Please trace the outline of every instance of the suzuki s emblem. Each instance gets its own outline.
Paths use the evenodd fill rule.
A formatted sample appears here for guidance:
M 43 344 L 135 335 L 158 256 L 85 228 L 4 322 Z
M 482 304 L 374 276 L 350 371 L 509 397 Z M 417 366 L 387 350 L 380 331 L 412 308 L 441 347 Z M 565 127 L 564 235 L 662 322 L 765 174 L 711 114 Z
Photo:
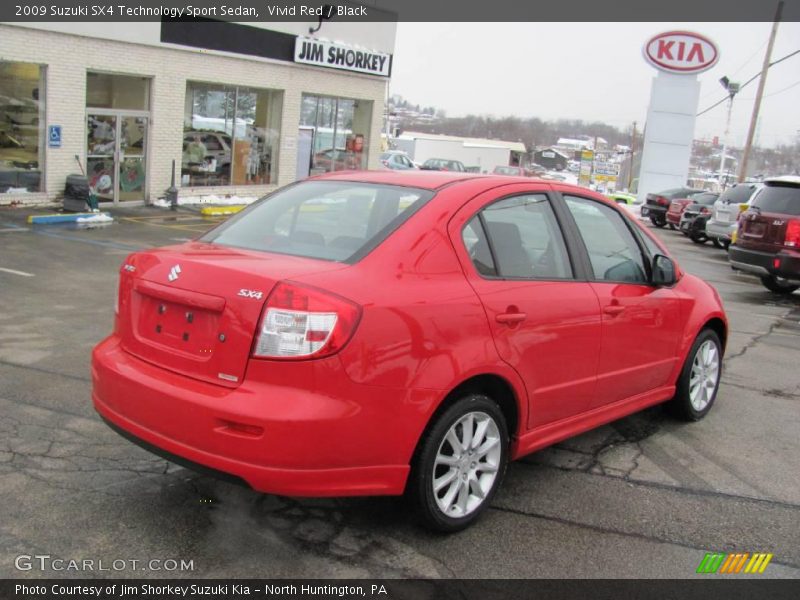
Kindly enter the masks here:
M 171 268 L 171 269 L 168 275 L 168 279 L 171 283 L 172 282 L 178 279 L 181 272 L 181 270 L 180 265 L 176 265 Z

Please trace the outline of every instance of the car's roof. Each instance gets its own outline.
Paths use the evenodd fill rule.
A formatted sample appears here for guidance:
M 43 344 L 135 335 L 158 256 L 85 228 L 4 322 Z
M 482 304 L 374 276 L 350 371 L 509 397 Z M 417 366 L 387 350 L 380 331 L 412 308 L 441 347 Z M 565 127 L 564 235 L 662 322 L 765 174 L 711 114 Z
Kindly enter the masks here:
M 427 171 L 423 170 L 395 171 L 391 170 L 377 171 L 350 170 L 323 174 L 309 178 L 315 180 L 349 181 L 410 187 L 431 190 L 435 190 L 442 187 L 467 181 L 482 180 L 486 182 L 486 189 L 503 185 L 518 183 L 535 184 L 542 184 L 543 188 L 552 185 L 558 185 L 560 189 L 573 189 L 577 192 L 586 193 L 596 196 L 595 192 L 575 185 L 562 182 L 537 178 L 519 176 L 447 171 Z
M 800 176 L 787 175 L 787 176 L 770 177 L 764 180 L 765 185 L 766 184 L 776 183 L 781 184 L 789 184 L 796 185 L 800 186 Z

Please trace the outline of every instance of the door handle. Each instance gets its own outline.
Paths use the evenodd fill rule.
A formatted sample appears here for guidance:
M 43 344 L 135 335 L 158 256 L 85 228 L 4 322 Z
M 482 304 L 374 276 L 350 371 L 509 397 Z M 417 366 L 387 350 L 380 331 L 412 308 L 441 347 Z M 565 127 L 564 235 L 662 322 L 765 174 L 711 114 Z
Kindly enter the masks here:
M 619 304 L 612 304 L 604 307 L 603 312 L 611 316 L 616 316 L 623 312 L 627 308 Z
M 501 313 L 497 314 L 495 318 L 498 323 L 507 324 L 511 325 L 516 324 L 525 320 L 527 316 L 526 313 L 518 312 L 509 312 L 505 313 Z

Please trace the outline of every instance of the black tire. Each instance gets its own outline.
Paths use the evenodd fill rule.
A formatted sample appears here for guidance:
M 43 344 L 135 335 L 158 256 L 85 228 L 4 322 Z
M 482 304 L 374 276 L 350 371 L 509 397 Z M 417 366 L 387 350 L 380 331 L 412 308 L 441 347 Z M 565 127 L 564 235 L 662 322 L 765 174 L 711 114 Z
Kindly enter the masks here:
M 659 228 L 663 228 L 666 224 L 666 221 L 665 217 L 663 217 L 651 216 L 650 219 L 653 225 Z
M 671 223 L 669 223 L 668 226 L 670 230 L 674 230 L 676 229 L 675 225 L 674 225 Z
M 706 235 L 702 234 L 692 234 L 688 237 L 690 237 L 691 241 L 697 244 L 705 244 L 708 240 L 709 239 Z
M 787 283 L 783 283 L 773 276 L 765 276 L 760 278 L 762 283 L 769 291 L 776 294 L 787 295 L 792 293 L 800 287 L 800 286 Z
M 731 243 L 730 240 L 724 240 L 719 243 L 721 243 L 723 248 L 727 251 L 729 248 Z
M 482 394 L 468 394 L 444 410 L 429 427 L 421 440 L 413 461 L 407 488 L 407 494 L 415 506 L 419 518 L 427 528 L 442 532 L 454 532 L 465 528 L 474 523 L 489 505 L 502 482 L 508 460 L 508 435 L 506 422 L 501 410 L 493 400 Z M 449 516 L 439 506 L 433 484 L 435 469 L 446 468 L 441 466 L 437 467 L 435 461 L 440 448 L 445 448 L 447 434 L 458 421 L 470 413 L 481 413 L 489 417 L 496 424 L 499 437 L 500 455 L 495 478 L 479 505 L 468 514 L 459 517 Z M 441 488 L 445 497 L 450 485 Z
M 713 244 L 716 248 L 726 248 L 726 247 L 720 239 L 716 238 L 710 238 Z
M 689 352 L 677 382 L 675 395 L 667 404 L 667 409 L 677 418 L 687 421 L 697 421 L 703 418 L 711 410 L 716 398 L 721 378 L 722 360 L 722 346 L 718 335 L 711 329 L 706 329 L 701 331 L 695 340 Z M 694 362 L 699 350 L 708 341 L 712 342 L 716 348 L 718 359 L 718 370 L 716 382 L 712 396 L 705 406 L 698 410 L 692 403 L 690 393 L 690 381 Z

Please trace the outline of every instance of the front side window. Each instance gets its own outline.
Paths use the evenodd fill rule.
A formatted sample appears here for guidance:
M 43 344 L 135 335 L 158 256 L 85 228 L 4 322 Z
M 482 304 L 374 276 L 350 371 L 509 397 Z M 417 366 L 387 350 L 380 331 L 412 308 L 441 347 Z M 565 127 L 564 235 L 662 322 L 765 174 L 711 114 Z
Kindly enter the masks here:
M 576 223 L 588 253 L 595 280 L 634 283 L 647 283 L 647 273 L 641 249 L 632 233 L 628 228 L 622 216 L 612 208 L 599 202 L 573 196 L 565 195 L 564 199 Z
M 188 187 L 227 185 L 263 185 L 277 182 L 277 155 L 279 144 L 282 107 L 282 91 L 192 82 L 187 82 L 183 142 L 182 183 Z
M 470 251 L 473 262 L 480 273 L 491 275 L 490 269 L 495 268 L 497 276 L 509 278 L 550 279 L 564 279 L 573 277 L 571 267 L 562 235 L 550 203 L 544 194 L 529 194 L 501 200 L 484 208 L 479 215 L 489 240 L 485 243 L 491 248 L 491 263 L 487 258 L 483 243 L 479 240 Z M 482 265 L 488 265 L 489 269 L 482 271 Z
M 42 191 L 44 154 L 43 140 L 44 111 L 43 68 L 36 64 L 0 61 L 0 193 L 25 193 Z
M 202 241 L 254 250 L 337 261 L 348 261 L 374 247 L 385 239 L 390 233 L 433 196 L 433 192 L 405 187 L 349 182 L 311 181 L 284 188 L 253 205 L 203 237 Z

